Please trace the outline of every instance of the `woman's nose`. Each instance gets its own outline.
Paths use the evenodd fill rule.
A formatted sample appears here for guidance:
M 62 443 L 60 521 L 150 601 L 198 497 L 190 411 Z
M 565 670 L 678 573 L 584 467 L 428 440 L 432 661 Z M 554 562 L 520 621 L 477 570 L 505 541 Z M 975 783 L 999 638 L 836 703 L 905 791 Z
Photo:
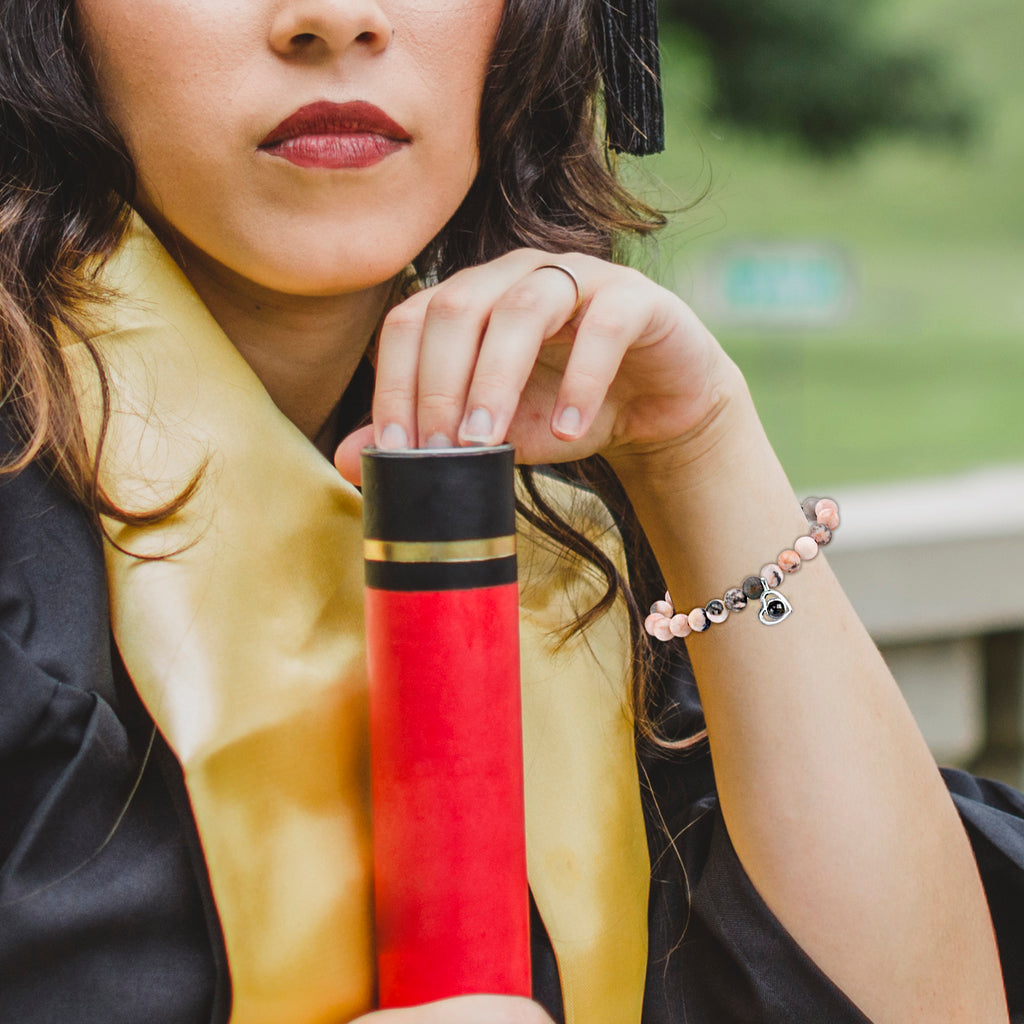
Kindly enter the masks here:
M 286 0 L 273 19 L 270 36 L 270 44 L 275 51 L 286 57 L 302 56 L 313 57 L 340 53 L 353 45 L 372 53 L 379 52 L 387 47 L 393 34 L 393 27 L 377 0 Z

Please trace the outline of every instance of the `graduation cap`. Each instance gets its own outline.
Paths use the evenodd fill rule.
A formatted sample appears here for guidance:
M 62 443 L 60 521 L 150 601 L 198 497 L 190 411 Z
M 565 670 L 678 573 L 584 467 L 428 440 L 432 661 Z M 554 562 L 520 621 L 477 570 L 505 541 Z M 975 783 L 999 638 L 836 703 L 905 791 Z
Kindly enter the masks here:
M 608 145 L 615 151 L 638 155 L 657 153 L 664 149 L 664 117 L 660 75 L 656 0 L 596 0 L 601 10 L 601 55 L 604 86 Z

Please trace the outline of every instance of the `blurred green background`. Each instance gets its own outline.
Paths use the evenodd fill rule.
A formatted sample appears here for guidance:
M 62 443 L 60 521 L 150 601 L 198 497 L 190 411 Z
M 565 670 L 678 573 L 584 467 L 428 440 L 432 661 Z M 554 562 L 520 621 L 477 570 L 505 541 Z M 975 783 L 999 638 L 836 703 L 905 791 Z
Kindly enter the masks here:
M 747 375 L 763 420 L 796 488 L 944 474 L 983 464 L 1024 461 L 1024 18 L 1023 0 L 845 0 L 842 6 L 815 0 L 718 0 L 713 16 L 690 0 L 664 0 L 661 59 L 666 102 L 667 152 L 630 171 L 643 196 L 663 208 L 681 209 L 656 245 L 654 274 L 692 303 Z

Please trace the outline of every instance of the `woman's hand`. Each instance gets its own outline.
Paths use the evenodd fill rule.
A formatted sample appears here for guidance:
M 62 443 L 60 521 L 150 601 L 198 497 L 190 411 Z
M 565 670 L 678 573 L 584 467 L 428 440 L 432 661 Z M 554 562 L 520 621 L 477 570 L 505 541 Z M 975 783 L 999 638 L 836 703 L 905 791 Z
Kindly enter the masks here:
M 538 1004 L 524 998 L 506 996 L 475 995 L 453 998 L 408 1008 L 377 1011 L 359 1018 L 351 1024 L 552 1024 L 551 1019 Z
M 713 417 L 738 379 L 734 366 L 685 303 L 638 272 L 579 254 L 554 255 L 536 250 L 517 250 L 485 265 L 464 270 L 439 285 L 421 291 L 388 313 L 378 343 L 373 425 L 347 439 L 337 461 L 346 473 L 361 446 L 371 441 L 381 448 L 426 447 L 513 442 L 521 462 L 536 463 L 574 460 L 596 452 L 607 455 L 679 442 Z M 571 274 L 550 265 L 563 264 Z

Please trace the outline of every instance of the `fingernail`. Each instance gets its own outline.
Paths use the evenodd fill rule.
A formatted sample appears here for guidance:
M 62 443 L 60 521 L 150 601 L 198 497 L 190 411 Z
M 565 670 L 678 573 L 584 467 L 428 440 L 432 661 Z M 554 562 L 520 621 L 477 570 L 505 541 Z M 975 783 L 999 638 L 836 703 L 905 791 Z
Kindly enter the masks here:
M 460 431 L 460 435 L 463 440 L 478 443 L 487 443 L 491 438 L 493 431 L 493 423 L 492 416 L 485 407 L 476 407 L 470 414 Z
M 581 422 L 581 415 L 579 410 L 571 405 L 563 409 L 556 422 L 556 429 L 562 434 L 569 436 L 574 436 L 579 433 Z
M 448 436 L 439 432 L 431 435 L 426 442 L 425 447 L 433 449 L 442 448 L 447 448 L 452 447 L 452 441 Z
M 408 439 L 406 431 L 400 424 L 391 423 L 384 426 L 381 432 L 378 447 L 383 450 L 388 450 L 403 449 L 408 447 Z

